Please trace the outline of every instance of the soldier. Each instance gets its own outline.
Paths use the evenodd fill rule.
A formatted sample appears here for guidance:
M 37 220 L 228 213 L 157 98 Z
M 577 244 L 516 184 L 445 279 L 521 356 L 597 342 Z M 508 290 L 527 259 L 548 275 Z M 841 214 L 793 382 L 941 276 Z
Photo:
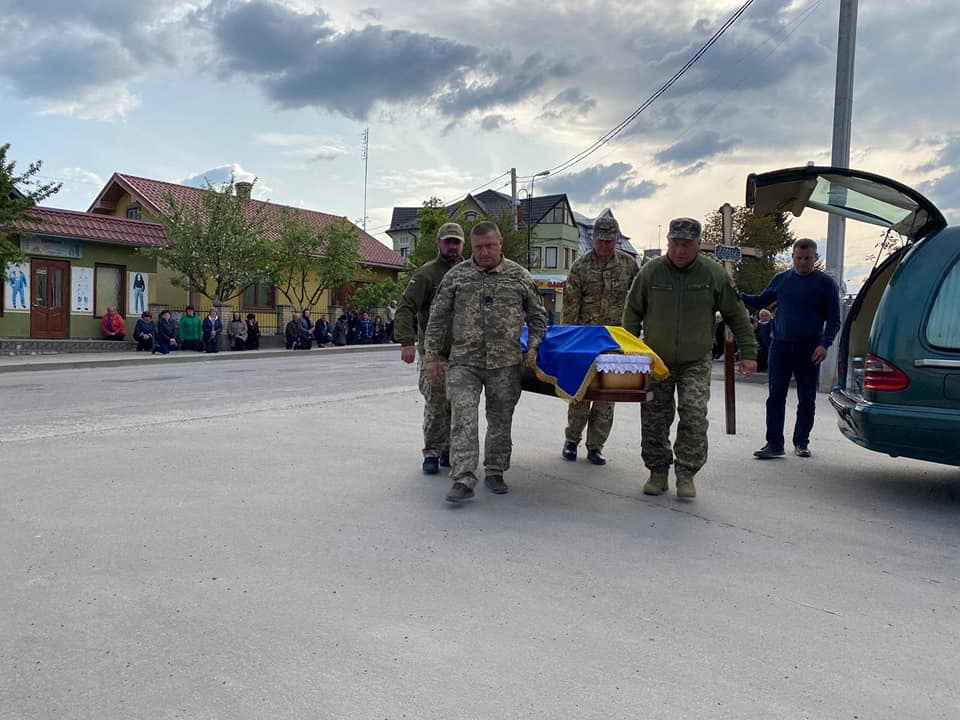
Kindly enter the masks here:
M 563 320 L 567 325 L 620 325 L 627 294 L 639 269 L 634 259 L 617 247 L 620 240 L 620 227 L 614 217 L 601 217 L 596 222 L 593 229 L 592 251 L 578 258 L 571 267 L 564 292 Z M 568 421 L 562 455 L 565 460 L 576 461 L 577 450 L 584 428 L 587 427 L 587 459 L 594 465 L 606 465 L 602 450 L 611 430 L 614 416 L 614 402 L 592 402 L 585 400 L 570 402 L 568 410 Z
M 424 370 L 424 334 L 429 321 L 431 304 L 439 288 L 442 279 L 451 268 L 462 261 L 464 235 L 462 227 L 456 223 L 446 223 L 439 229 L 437 237 L 438 254 L 435 259 L 424 264 L 414 272 L 397 308 L 394 323 L 394 338 L 401 346 L 401 359 L 406 363 L 413 363 L 419 350 L 419 389 L 424 398 L 423 429 L 424 440 L 422 470 L 424 474 L 437 474 L 440 466 L 449 467 L 450 405 L 442 382 L 432 380 Z M 449 342 L 438 349 L 437 358 L 445 363 L 449 352 Z
M 475 473 L 479 463 L 478 408 L 481 389 L 486 397 L 487 432 L 484 447 L 485 484 L 495 495 L 509 492 L 502 475 L 509 468 L 512 446 L 511 432 L 513 412 L 521 392 L 521 331 L 525 321 L 528 327 L 528 364 L 532 364 L 539 343 L 546 331 L 546 317 L 532 277 L 527 270 L 502 255 L 502 237 L 495 223 L 481 221 L 471 231 L 472 259 L 452 269 L 444 279 L 433 306 L 424 341 L 426 366 L 429 375 L 440 382 L 446 373 L 447 396 L 451 404 L 451 431 L 450 442 L 453 484 L 445 499 L 453 504 L 472 498 L 478 481 Z M 449 366 L 444 370 L 443 356 L 444 347 L 449 342 Z
M 623 315 L 623 326 L 639 337 L 642 325 L 645 341 L 663 360 L 671 372 L 670 377 L 654 386 L 654 398 L 641 407 L 642 458 L 651 475 L 643 488 L 644 494 L 659 495 L 667 491 L 669 466 L 675 464 L 677 498 L 696 498 L 694 477 L 707 460 L 707 408 L 710 391 L 714 313 L 719 310 L 724 320 L 733 331 L 740 348 L 740 371 L 747 377 L 756 371 L 756 342 L 747 313 L 722 265 L 700 255 L 701 223 L 689 218 L 679 218 L 669 222 L 667 256 L 653 259 L 642 267 L 631 288 Z M 675 416 L 674 393 L 679 401 L 676 407 L 679 418 L 675 446 L 671 447 L 669 432 Z

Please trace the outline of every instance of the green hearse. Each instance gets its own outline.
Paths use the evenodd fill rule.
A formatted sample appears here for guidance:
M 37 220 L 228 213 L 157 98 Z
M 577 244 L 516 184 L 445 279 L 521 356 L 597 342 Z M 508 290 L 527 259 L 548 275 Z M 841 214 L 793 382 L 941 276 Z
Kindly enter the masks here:
M 808 207 L 887 228 L 903 236 L 907 241 L 874 269 L 850 308 L 838 340 L 838 379 L 829 399 L 838 413 L 841 432 L 856 444 L 877 452 L 960 466 L 960 227 L 948 227 L 944 216 L 930 201 L 913 189 L 885 177 L 849 169 L 809 166 L 749 175 L 747 182 L 747 204 L 757 215 L 788 211 L 797 217 Z

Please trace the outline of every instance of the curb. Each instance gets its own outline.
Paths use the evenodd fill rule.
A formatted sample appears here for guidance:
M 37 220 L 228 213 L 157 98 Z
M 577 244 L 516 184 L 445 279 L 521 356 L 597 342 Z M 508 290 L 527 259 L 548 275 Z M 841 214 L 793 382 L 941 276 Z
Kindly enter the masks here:
M 338 347 L 316 348 L 306 352 L 286 349 L 245 351 L 244 352 L 224 351 L 217 353 L 185 353 L 179 352 L 167 356 L 136 353 L 137 357 L 77 359 L 71 360 L 66 355 L 61 359 L 49 361 L 37 359 L 19 363 L 14 362 L 6 363 L 0 361 L 0 374 L 7 373 L 110 367 L 134 366 L 154 362 L 169 364 L 231 360 L 258 359 L 280 357 L 303 357 L 312 354 L 349 354 L 365 352 L 383 352 L 396 351 L 401 347 L 395 343 L 388 345 L 359 345 Z M 51 356 L 26 356 L 32 358 Z

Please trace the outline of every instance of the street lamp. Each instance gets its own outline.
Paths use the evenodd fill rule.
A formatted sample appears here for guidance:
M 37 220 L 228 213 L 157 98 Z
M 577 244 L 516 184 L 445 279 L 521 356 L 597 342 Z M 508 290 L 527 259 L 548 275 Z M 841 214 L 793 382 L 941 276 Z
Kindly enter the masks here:
M 531 177 L 530 188 L 528 195 L 528 210 L 526 222 L 527 222 L 527 261 L 526 266 L 529 271 L 531 265 L 531 244 L 532 222 L 532 204 L 535 179 L 538 177 L 543 177 L 550 174 L 549 169 L 535 174 Z

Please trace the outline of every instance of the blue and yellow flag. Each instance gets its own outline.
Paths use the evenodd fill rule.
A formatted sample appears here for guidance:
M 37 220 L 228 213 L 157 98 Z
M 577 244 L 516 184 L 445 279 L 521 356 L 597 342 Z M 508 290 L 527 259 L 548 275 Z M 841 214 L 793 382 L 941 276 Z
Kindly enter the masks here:
M 660 358 L 646 344 L 623 327 L 615 326 L 573 326 L 555 325 L 549 327 L 537 350 L 536 373 L 539 378 L 556 386 L 558 395 L 567 399 L 581 400 L 597 371 L 594 364 L 598 355 L 611 352 L 629 355 L 645 355 L 651 358 L 653 376 L 659 379 L 669 375 L 669 371 Z M 520 343 L 525 351 L 527 345 L 527 329 L 524 328 Z

